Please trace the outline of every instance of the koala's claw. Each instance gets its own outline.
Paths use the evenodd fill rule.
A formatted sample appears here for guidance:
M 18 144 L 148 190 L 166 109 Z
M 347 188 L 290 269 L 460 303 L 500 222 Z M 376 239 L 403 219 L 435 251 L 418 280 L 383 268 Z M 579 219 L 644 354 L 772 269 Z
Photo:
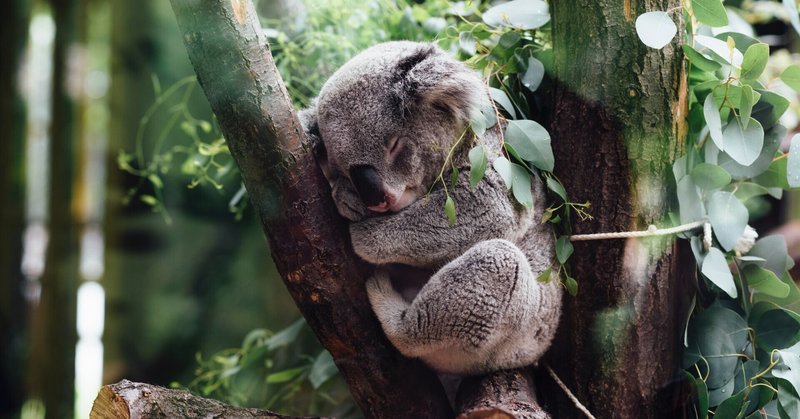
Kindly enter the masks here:
M 398 292 L 393 287 L 389 275 L 384 271 L 378 270 L 372 277 L 367 280 L 366 285 L 366 289 L 370 303 L 378 315 L 383 312 L 389 307 L 396 307 L 398 304 L 403 306 L 407 305 Z

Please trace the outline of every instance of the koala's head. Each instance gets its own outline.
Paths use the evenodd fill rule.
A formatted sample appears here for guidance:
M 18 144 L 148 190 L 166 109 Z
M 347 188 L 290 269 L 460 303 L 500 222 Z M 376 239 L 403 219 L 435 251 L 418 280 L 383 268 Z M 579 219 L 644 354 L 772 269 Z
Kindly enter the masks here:
M 325 149 L 317 151 L 318 161 L 333 188 L 337 207 L 360 205 L 373 212 L 397 212 L 423 196 L 434 183 L 449 150 L 463 133 L 472 114 L 488 99 L 483 83 L 475 73 L 434 45 L 410 42 L 390 42 L 370 48 L 349 61 L 326 82 L 316 102 L 317 130 Z M 337 202 L 350 196 L 361 202 Z M 353 193 L 337 193 L 337 188 L 347 190 Z

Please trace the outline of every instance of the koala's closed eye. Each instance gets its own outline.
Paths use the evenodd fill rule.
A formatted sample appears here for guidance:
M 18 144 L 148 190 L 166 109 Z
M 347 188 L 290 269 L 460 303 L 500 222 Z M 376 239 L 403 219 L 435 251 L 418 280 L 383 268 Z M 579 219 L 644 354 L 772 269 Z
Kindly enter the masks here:
M 390 140 L 388 148 L 388 155 L 390 161 L 394 161 L 397 157 L 398 154 L 405 145 L 405 139 L 400 136 L 395 136 Z

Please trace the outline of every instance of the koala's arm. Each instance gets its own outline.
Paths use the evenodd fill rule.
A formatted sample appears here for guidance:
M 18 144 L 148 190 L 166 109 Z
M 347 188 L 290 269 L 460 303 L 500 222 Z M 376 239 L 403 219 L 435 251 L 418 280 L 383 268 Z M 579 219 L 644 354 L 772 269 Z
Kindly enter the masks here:
M 469 185 L 469 169 L 462 170 L 455 188 L 449 191 L 456 206 L 456 223 L 451 227 L 443 209 L 446 198 L 443 189 L 438 189 L 397 213 L 352 223 L 350 228 L 353 245 L 356 253 L 365 260 L 374 264 L 399 263 L 425 267 L 441 265 L 458 256 L 478 242 L 493 238 L 513 239 L 516 234 L 527 229 L 526 220 L 531 219 L 524 213 L 528 211 L 515 206 L 503 181 L 493 169 L 488 167 L 483 180 L 472 190 Z

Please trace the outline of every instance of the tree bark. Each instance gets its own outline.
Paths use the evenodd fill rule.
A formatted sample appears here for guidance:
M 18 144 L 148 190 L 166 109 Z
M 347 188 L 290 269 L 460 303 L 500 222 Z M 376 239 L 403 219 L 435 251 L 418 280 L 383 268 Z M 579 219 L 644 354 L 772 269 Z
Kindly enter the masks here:
M 662 50 L 649 49 L 640 42 L 633 27 L 637 16 L 647 11 L 681 9 L 679 0 L 555 0 L 551 2 L 556 85 L 551 130 L 556 158 L 556 170 L 574 202 L 590 201 L 594 220 L 573 223 L 574 233 L 611 232 L 646 229 L 649 224 L 663 225 L 668 222 L 667 206 L 673 191 L 671 163 L 683 151 L 686 128 L 686 83 L 679 36 Z M 570 267 L 580 286 L 576 298 L 567 297 L 561 326 L 549 362 L 588 409 L 598 417 L 654 418 L 679 416 L 676 379 L 680 366 L 683 327 L 688 308 L 689 287 L 680 282 L 686 279 L 672 237 L 576 243 Z M 575 417 L 579 415 L 558 389 L 551 389 L 552 394 L 559 394 L 558 417 Z M 693 264 L 686 258 L 684 265 L 688 270 Z M 680 21 L 680 12 L 670 15 Z
M 328 186 L 317 167 L 282 81 L 275 67 L 266 41 L 251 2 L 245 0 L 221 1 L 171 0 L 192 63 L 233 155 L 238 164 L 246 187 L 270 244 L 271 252 L 286 286 L 321 343 L 330 351 L 356 402 L 368 417 L 453 417 L 452 411 L 436 376 L 419 362 L 402 357 L 386 339 L 369 306 L 363 284 L 366 271 L 353 254 L 346 225 L 335 211 Z
M 458 419 L 478 419 L 485 418 L 502 419 L 506 418 L 547 419 L 551 417 L 539 406 L 535 396 L 534 385 L 530 372 L 526 369 L 516 369 L 518 370 L 500 371 L 486 376 L 465 378 L 461 385 L 456 401 L 457 412 L 460 412 Z
M 0 417 L 7 417 L 17 412 L 22 402 L 22 371 L 19 367 L 26 355 L 24 333 L 27 321 L 26 306 L 22 291 L 23 279 L 21 270 L 22 238 L 25 218 L 23 210 L 25 177 L 24 152 L 26 133 L 26 107 L 21 95 L 19 75 L 27 39 L 30 5 L 27 0 L 12 0 L 7 3 L 0 27 L 0 43 L 8 49 L 0 65 L 0 92 L 5 92 L 0 98 L 0 123 L 5 135 L 0 144 L 0 199 L 3 203 L 0 207 L 0 342 L 4 342 L 0 350 L 0 394 L 5 394 L 0 400 Z
M 226 405 L 218 401 L 195 396 L 185 390 L 175 390 L 153 385 L 124 380 L 115 384 L 103 386 L 94 402 L 89 418 L 94 419 L 178 418 L 183 417 L 203 417 L 226 418 L 259 419 L 292 419 L 297 417 L 281 415 L 267 410 L 237 407 Z

